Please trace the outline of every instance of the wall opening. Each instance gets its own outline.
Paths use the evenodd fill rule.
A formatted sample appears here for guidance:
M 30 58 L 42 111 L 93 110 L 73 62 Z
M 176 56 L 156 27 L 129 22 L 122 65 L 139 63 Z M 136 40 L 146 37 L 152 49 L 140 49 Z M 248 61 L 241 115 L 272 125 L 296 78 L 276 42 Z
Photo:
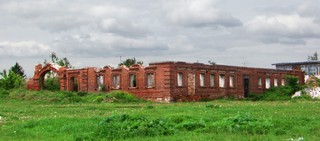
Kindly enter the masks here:
M 285 86 L 285 79 L 281 79 L 281 85 L 284 86 Z
M 69 89 L 70 91 L 74 91 L 77 92 L 78 90 L 78 81 L 77 77 L 71 77 L 69 83 Z
M 278 87 L 278 79 L 276 77 L 274 80 L 274 87 Z
M 214 87 L 215 85 L 214 80 L 215 82 L 215 76 L 216 75 L 212 74 L 210 76 L 210 87 Z
M 200 86 L 203 87 L 205 86 L 205 74 L 200 74 L 199 78 L 200 76 L 199 80 L 200 78 Z
M 136 83 L 137 85 L 136 79 L 136 75 L 134 74 L 130 74 L 130 86 L 128 87 L 137 87 L 137 86 Z
M 113 75 L 112 78 L 112 88 L 115 89 L 120 89 L 120 76 L 118 75 Z
M 262 88 L 262 78 L 260 76 L 258 79 L 258 88 Z
M 58 91 L 60 90 L 60 79 L 57 74 L 57 73 L 54 72 L 50 70 L 50 71 L 45 72 L 40 76 L 39 81 L 39 85 L 41 90 Z
M 177 86 L 183 86 L 183 74 L 182 73 L 178 73 L 177 76 Z
M 104 76 L 103 75 L 99 75 L 98 77 L 97 75 L 97 87 L 98 91 L 105 91 L 106 89 L 104 83 Z
M 224 74 L 220 74 L 219 77 L 219 87 L 221 88 L 225 88 L 225 75 Z
M 153 82 L 155 82 L 154 78 L 154 74 L 152 73 L 147 73 L 147 88 L 151 88 L 155 87 L 155 83 Z
M 271 78 L 266 78 L 265 87 L 267 89 L 269 89 L 271 86 L 270 82 L 271 84 L 270 79 Z
M 246 75 L 243 77 L 243 83 L 244 93 L 244 97 L 248 97 L 250 92 L 249 88 L 250 90 L 250 77 Z
M 229 78 L 229 86 L 232 88 L 234 88 L 234 76 L 232 74 Z

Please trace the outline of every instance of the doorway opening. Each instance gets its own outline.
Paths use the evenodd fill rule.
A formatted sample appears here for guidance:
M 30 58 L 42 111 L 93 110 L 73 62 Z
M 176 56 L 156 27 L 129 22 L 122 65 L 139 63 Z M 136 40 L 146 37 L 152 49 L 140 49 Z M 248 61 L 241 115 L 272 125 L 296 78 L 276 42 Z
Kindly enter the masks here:
M 249 90 L 250 88 L 250 77 L 248 75 L 244 75 L 246 76 L 243 76 L 243 83 L 244 93 L 244 97 L 248 97 L 250 92 Z
M 39 79 L 39 84 L 41 85 L 39 85 L 41 90 L 58 91 L 60 90 L 60 79 L 57 74 L 56 72 L 49 70 L 51 71 L 48 71 L 42 74 Z
M 71 77 L 70 79 L 69 86 L 69 90 L 72 91 L 78 92 L 78 82 L 77 77 Z

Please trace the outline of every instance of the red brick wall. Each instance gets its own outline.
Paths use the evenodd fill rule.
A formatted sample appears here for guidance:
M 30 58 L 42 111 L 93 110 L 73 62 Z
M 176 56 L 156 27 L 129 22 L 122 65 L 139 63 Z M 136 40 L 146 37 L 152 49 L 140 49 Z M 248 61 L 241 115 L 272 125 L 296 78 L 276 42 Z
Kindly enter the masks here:
M 193 64 L 181 62 L 169 62 L 165 63 L 157 63 L 152 65 L 160 66 L 169 64 L 170 66 L 167 67 L 167 75 L 163 75 L 163 77 L 170 76 L 170 78 L 165 78 L 170 89 L 170 95 L 174 101 L 197 101 L 203 99 L 215 99 L 219 97 L 223 97 L 232 96 L 238 98 L 244 97 L 244 86 L 243 82 L 244 76 L 249 76 L 249 92 L 258 94 L 262 93 L 266 90 L 265 85 L 265 79 L 269 77 L 271 81 L 270 86 L 274 86 L 273 82 L 276 77 L 278 80 L 278 86 L 282 85 L 281 84 L 281 79 L 285 77 L 287 74 L 299 76 L 301 84 L 304 77 L 302 72 L 298 71 L 285 71 L 270 69 L 251 68 L 243 67 L 228 66 L 218 65 L 206 65 L 197 63 Z M 188 92 L 188 75 L 190 73 L 195 75 L 195 88 L 194 92 Z M 178 72 L 183 74 L 183 86 L 177 86 L 177 76 Z M 219 75 L 222 74 L 225 76 L 225 87 L 223 88 L 219 87 Z M 210 87 L 210 74 L 215 74 L 215 87 Z M 204 86 L 200 86 L 200 74 L 205 74 L 205 82 Z M 229 78 L 231 75 L 234 76 L 234 87 L 229 87 Z M 262 86 L 260 89 L 258 86 L 258 77 L 262 77 Z
M 64 69 L 59 70 L 60 84 L 61 90 L 66 90 L 73 91 L 74 82 L 73 78 L 76 78 L 78 83 L 78 91 L 93 92 L 99 91 L 98 90 L 97 76 L 102 76 L 104 77 L 103 81 L 106 91 L 120 90 L 130 92 L 137 96 L 148 100 L 169 102 L 172 101 L 198 101 L 202 99 L 216 99 L 220 97 L 229 97 L 244 98 L 244 77 L 248 77 L 249 81 L 249 92 L 251 93 L 260 94 L 266 91 L 265 85 L 266 78 L 270 78 L 270 87 L 274 86 L 274 79 L 278 78 L 278 86 L 281 86 L 281 81 L 287 74 L 298 76 L 301 83 L 304 83 L 304 74 L 300 71 L 290 71 L 270 69 L 253 68 L 218 65 L 208 65 L 197 63 L 173 62 L 162 62 L 160 63 L 152 63 L 147 67 L 143 67 L 139 65 L 134 65 L 129 68 L 122 66 L 115 69 L 109 66 L 107 66 L 101 69 L 91 67 L 89 68 L 68 70 Z M 49 70 L 50 66 L 43 67 L 37 64 L 34 78 L 27 82 L 27 88 L 30 89 L 39 90 L 39 77 L 44 74 L 38 72 L 44 72 Z M 147 76 L 148 72 L 154 74 L 155 87 L 147 87 Z M 120 86 L 118 89 L 112 87 L 112 75 L 120 75 Z M 130 83 L 130 74 L 136 74 L 136 87 L 129 87 Z M 177 83 L 177 73 L 183 73 L 183 85 L 178 87 Z M 225 85 L 223 88 L 219 87 L 219 77 L 222 73 L 225 77 Z M 205 77 L 204 86 L 200 86 L 200 74 L 204 74 Z M 234 76 L 234 87 L 229 86 L 229 80 L 230 76 Z M 210 87 L 210 74 L 214 74 L 214 86 Z M 258 80 L 259 76 L 262 80 L 262 86 L 258 87 Z

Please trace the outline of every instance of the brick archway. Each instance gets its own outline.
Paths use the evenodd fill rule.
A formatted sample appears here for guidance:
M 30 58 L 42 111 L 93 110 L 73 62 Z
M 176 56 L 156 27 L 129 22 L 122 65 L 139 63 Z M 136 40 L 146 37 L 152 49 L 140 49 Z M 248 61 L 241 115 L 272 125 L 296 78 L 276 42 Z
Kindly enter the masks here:
M 38 90 L 40 90 L 42 85 L 44 85 L 44 78 L 47 73 L 51 71 L 56 73 L 58 75 L 60 82 L 60 90 L 65 90 L 64 86 L 65 82 L 65 77 L 66 79 L 65 72 L 66 68 L 52 63 L 47 63 L 43 68 L 41 64 L 38 64 L 35 68 L 35 70 L 34 75 L 32 79 L 28 80 L 27 85 L 27 89 Z

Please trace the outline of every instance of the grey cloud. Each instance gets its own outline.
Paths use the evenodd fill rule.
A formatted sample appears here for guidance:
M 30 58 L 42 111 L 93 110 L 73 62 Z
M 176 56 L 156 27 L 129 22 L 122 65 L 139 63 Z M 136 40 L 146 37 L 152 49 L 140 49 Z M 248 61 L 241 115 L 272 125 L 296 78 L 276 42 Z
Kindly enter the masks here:
M 149 33 L 146 28 L 147 27 L 141 27 L 141 24 L 133 23 L 131 22 L 133 21 L 122 21 L 117 19 L 111 18 L 107 19 L 103 19 L 101 22 L 100 26 L 103 31 L 107 33 L 111 33 L 116 34 L 122 36 L 135 38 L 136 37 L 140 37 L 147 36 Z
M 306 43 L 306 41 L 302 39 L 296 38 L 279 37 L 277 36 L 271 37 L 265 36 L 261 36 L 263 37 L 258 37 L 258 41 L 259 40 L 264 43 L 267 44 L 279 44 L 277 43 L 292 45 L 305 45 Z
M 319 0 L 305 0 L 302 4 L 298 6 L 296 11 L 302 16 L 313 17 L 317 17 L 319 20 L 320 16 L 320 4 Z
M 0 56 L 3 57 L 37 57 L 46 55 L 50 53 L 51 49 L 47 45 L 40 43 L 32 41 L 28 41 L 12 42 L 4 41 L 6 42 L 0 42 Z
M 155 39 L 150 38 L 137 39 L 127 38 L 119 36 L 109 35 L 104 35 L 100 34 L 95 36 L 97 37 L 92 37 L 89 35 L 65 36 L 58 39 L 53 42 L 54 47 L 60 52 L 64 52 L 71 55 L 79 57 L 79 56 L 86 57 L 99 57 L 118 56 L 122 55 L 135 56 L 149 56 L 155 55 L 168 50 L 168 47 Z
M 208 0 L 201 0 L 197 1 L 187 0 L 182 0 L 178 1 L 170 2 L 167 9 L 166 7 L 167 15 L 169 22 L 180 25 L 196 27 L 211 27 L 209 26 L 218 27 L 216 26 L 228 27 L 241 26 L 242 24 L 240 20 L 227 13 L 220 10 L 215 7 L 214 1 Z
M 268 16 L 262 15 L 264 16 L 257 16 L 249 22 L 245 24 L 245 28 L 247 29 L 250 34 L 254 34 L 260 37 L 264 43 L 272 43 L 295 44 L 305 44 L 307 39 L 318 38 L 320 37 L 320 24 L 316 22 L 316 17 L 304 17 L 297 14 L 291 15 L 280 15 Z
M 42 1 L 33 0 L 29 1 L 12 1 L 5 3 L 0 4 L 0 10 L 3 15 L 6 15 L 6 19 L 1 19 L 3 20 L 12 19 L 16 20 L 15 26 L 36 26 L 44 30 L 52 32 L 57 32 L 66 31 L 82 27 L 90 23 L 92 20 L 82 13 L 86 10 L 82 8 L 82 5 L 77 5 L 79 9 L 74 9 L 72 3 L 61 3 L 64 2 L 59 0 L 53 1 Z

